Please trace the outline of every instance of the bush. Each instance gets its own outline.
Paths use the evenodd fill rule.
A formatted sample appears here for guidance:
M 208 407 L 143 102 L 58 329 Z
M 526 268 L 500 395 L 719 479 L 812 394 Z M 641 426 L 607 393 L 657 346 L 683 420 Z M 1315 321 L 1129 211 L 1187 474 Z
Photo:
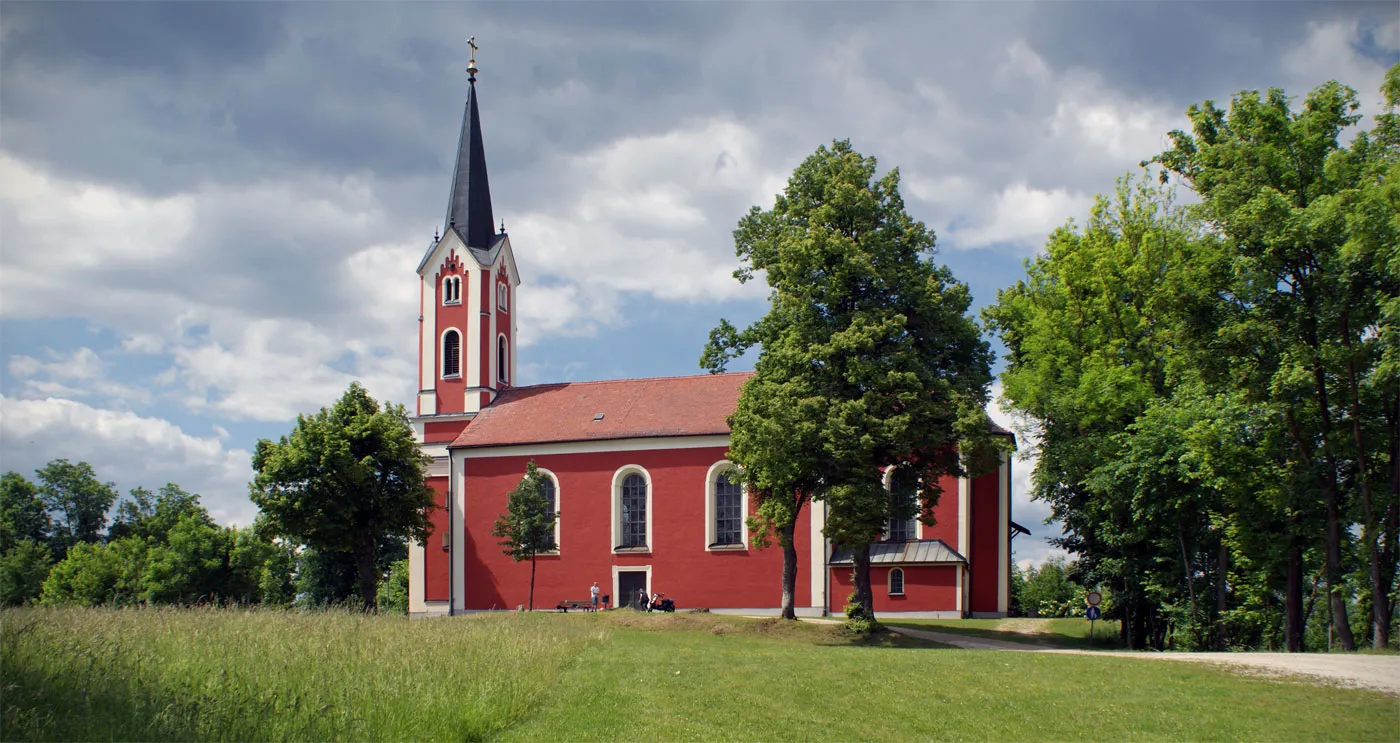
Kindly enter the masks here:
M 856 594 L 852 592 L 848 597 L 844 609 L 847 619 L 844 626 L 850 632 L 861 635 L 868 635 L 880 628 L 878 621 L 870 614 L 866 612 L 864 608 L 857 600 Z

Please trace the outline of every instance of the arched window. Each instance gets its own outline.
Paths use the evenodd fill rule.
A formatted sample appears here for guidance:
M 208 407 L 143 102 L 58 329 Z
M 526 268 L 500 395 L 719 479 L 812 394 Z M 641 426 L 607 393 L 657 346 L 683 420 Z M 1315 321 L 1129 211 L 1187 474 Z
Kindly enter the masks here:
M 547 512 L 553 521 L 554 528 L 551 534 L 551 545 L 554 550 L 558 548 L 558 523 L 557 500 L 557 490 L 554 478 L 548 473 L 541 471 L 541 490 L 548 503 Z
M 620 496 L 620 521 L 622 541 L 620 547 L 647 547 L 647 482 L 641 474 L 634 472 L 627 475 L 622 481 Z
M 888 477 L 888 486 L 891 496 L 891 508 L 895 511 L 917 510 L 919 484 L 917 474 L 912 470 L 905 468 L 895 468 Z M 893 542 L 913 541 L 917 539 L 917 524 L 914 516 L 905 518 L 892 518 L 887 525 L 886 540 Z
M 442 349 L 442 376 L 446 378 L 460 376 L 460 350 L 461 346 L 460 335 L 456 330 L 448 330 L 443 334 Z
M 450 276 L 443 279 L 443 304 L 455 304 L 460 303 L 460 277 Z
M 714 540 L 712 546 L 739 545 L 743 544 L 743 532 L 742 489 L 740 484 L 731 481 L 728 472 L 722 472 L 716 478 L 714 486 L 715 491 L 714 518 Z
M 888 591 L 889 595 L 904 595 L 904 571 L 897 567 L 890 570 L 888 580 Z
M 508 350 L 508 344 L 505 335 L 498 336 L 498 381 L 503 384 L 508 383 L 509 379 L 508 371 L 509 367 Z

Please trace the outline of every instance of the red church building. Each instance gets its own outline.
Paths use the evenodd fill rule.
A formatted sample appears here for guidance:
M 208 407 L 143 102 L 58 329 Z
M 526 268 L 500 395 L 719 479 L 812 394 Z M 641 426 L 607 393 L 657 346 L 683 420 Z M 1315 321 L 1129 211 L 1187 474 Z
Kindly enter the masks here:
M 733 413 L 748 373 L 516 386 L 516 289 L 521 281 L 508 235 L 494 227 L 473 63 L 444 230 L 420 262 L 419 389 L 413 423 L 424 452 L 432 457 L 429 483 L 439 498 L 430 541 L 410 546 L 410 613 L 430 615 L 513 609 L 526 604 L 530 564 L 512 562 L 489 531 L 532 460 L 544 475 L 556 516 L 555 550 L 539 557 L 533 605 L 550 609 L 563 600 L 586 599 L 595 580 L 616 606 L 643 590 L 671 595 L 681 608 L 704 607 L 717 612 L 776 615 L 780 606 L 781 550 L 752 548 L 745 520 L 751 506 L 743 487 L 729 480 L 727 416 Z M 872 547 L 872 579 L 877 613 L 933 617 L 1002 617 L 1007 613 L 1010 559 L 1010 461 L 1004 457 L 998 470 L 976 478 L 946 478 L 932 528 L 917 521 L 890 524 L 884 540 Z M 840 613 L 851 590 L 851 561 L 824 538 L 825 503 L 807 507 L 798 521 L 796 543 L 800 563 L 795 602 L 800 615 Z

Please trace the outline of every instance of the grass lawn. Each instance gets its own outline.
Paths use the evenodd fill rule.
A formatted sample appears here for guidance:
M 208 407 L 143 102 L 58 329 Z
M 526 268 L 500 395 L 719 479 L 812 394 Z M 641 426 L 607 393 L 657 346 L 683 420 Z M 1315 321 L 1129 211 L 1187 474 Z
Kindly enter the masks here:
M 265 611 L 71 610 L 2 611 L 0 740 L 482 740 L 716 740 L 1091 739 L 1214 740 L 1395 740 L 1400 737 L 1400 699 L 1378 693 L 1230 675 L 1212 667 L 1116 658 L 953 650 L 890 635 L 858 641 L 834 626 L 694 614 L 511 614 L 432 620 Z
M 1054 618 L 1050 619 L 1013 618 L 1009 619 L 900 619 L 882 622 L 889 625 L 1016 642 L 1046 647 L 1084 649 L 1116 649 L 1120 647 L 1118 621 L 1098 621 L 1094 623 L 1094 639 L 1090 642 L 1090 623 L 1082 618 Z

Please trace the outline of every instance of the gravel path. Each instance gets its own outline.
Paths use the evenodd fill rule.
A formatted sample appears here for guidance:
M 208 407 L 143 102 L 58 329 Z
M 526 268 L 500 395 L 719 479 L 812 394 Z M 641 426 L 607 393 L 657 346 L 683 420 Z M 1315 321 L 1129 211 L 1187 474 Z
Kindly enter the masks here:
M 963 635 L 897 627 L 889 627 L 894 631 L 913 637 L 967 649 L 1076 654 L 1159 660 L 1212 663 L 1251 673 L 1270 675 L 1301 676 L 1331 684 L 1372 689 L 1400 696 L 1400 656 L 1393 655 L 1265 653 L 1261 652 L 1219 653 L 1175 653 L 1099 651 L 1042 648 L 1032 645 Z

